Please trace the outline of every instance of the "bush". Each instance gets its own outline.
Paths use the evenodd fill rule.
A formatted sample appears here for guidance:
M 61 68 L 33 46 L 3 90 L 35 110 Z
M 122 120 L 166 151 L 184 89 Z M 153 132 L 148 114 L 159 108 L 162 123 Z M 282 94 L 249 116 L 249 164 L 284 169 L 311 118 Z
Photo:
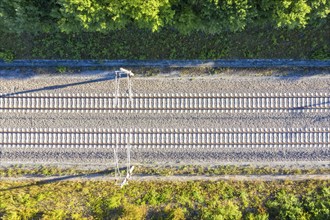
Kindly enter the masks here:
M 304 219 L 308 219 L 307 216 L 304 211 L 301 203 L 297 197 L 295 195 L 286 193 L 286 191 L 282 190 L 281 191 L 277 193 L 274 199 L 275 200 L 270 200 L 265 204 L 268 209 L 270 217 L 274 219 L 285 219 L 289 220 Z
M 10 62 L 13 61 L 14 57 L 14 54 L 13 53 L 9 51 L 4 51 L 6 52 L 0 52 L 0 60 L 2 60 L 6 62 Z
M 221 204 L 218 202 L 202 210 L 202 217 L 203 219 L 216 220 L 237 220 L 242 218 L 242 214 L 239 208 L 239 206 L 235 205 L 232 201 L 228 201 L 223 204 Z
M 269 215 L 267 213 L 263 214 L 258 214 L 248 213 L 245 218 L 247 220 L 267 220 L 269 219 Z
M 147 207 L 143 205 L 141 206 L 139 206 L 132 204 L 125 203 L 123 206 L 123 210 L 122 214 L 119 219 L 122 220 L 140 220 L 145 219 L 147 212 Z
M 328 187 L 322 187 L 319 191 L 315 191 L 305 196 L 304 203 L 305 208 L 311 215 L 311 219 L 317 220 L 330 219 L 330 188 Z

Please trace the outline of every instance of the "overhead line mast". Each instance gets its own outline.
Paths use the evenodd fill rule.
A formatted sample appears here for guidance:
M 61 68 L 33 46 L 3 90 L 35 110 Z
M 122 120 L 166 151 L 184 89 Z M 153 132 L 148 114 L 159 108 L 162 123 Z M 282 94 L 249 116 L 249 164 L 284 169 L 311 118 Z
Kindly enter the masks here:
M 132 108 L 133 102 L 133 95 L 131 77 L 133 77 L 134 73 L 130 71 L 120 67 L 120 71 L 115 71 L 115 99 L 114 103 L 115 107 L 118 107 L 118 101 L 120 94 L 119 95 L 120 91 L 119 85 L 120 83 L 119 79 L 120 79 L 122 74 L 126 74 L 127 79 L 127 83 L 129 100 L 128 106 Z M 130 130 L 129 134 L 126 148 L 127 160 L 127 173 L 125 178 L 121 184 L 120 186 L 122 187 L 127 184 L 128 180 L 131 176 L 135 166 L 131 166 L 130 158 L 131 142 L 132 142 L 131 137 L 131 129 L 128 130 Z M 119 179 L 121 176 L 120 170 L 119 168 L 118 149 L 118 145 L 119 139 L 116 133 L 116 145 L 114 149 L 114 153 L 115 171 L 115 177 L 119 176 Z

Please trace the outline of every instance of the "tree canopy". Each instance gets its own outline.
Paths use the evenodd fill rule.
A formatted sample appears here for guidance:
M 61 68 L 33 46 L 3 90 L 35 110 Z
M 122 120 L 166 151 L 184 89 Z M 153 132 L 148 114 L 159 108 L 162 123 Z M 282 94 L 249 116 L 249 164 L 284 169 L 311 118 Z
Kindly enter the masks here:
M 248 26 L 265 25 L 270 25 L 276 28 L 287 28 L 292 29 L 305 27 L 309 24 L 316 24 L 325 20 L 330 12 L 330 0 L 208 0 L 46 0 L 0 0 L 0 27 L 2 31 L 18 33 L 24 32 L 37 33 L 48 33 L 54 31 L 59 31 L 67 33 L 78 32 L 100 32 L 104 33 L 115 30 L 119 30 L 130 26 L 134 26 L 144 29 L 149 29 L 154 32 L 166 28 L 173 28 L 183 33 L 189 33 L 195 31 L 201 31 L 207 33 L 233 32 L 243 30 Z

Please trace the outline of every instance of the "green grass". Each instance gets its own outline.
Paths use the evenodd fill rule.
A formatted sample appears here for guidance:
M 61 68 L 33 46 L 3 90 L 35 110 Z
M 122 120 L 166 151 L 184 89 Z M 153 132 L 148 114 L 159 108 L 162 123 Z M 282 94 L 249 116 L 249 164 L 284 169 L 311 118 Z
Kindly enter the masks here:
M 14 58 L 19 59 L 133 59 L 188 59 L 255 58 L 284 58 L 307 59 L 330 59 L 330 41 L 329 37 L 330 29 L 329 21 L 317 27 L 308 27 L 305 29 L 294 30 L 261 28 L 249 29 L 242 32 L 213 35 L 208 35 L 201 33 L 195 33 L 188 35 L 183 35 L 173 30 L 163 30 L 159 32 L 153 33 L 149 31 L 132 28 L 114 32 L 108 34 L 92 33 L 70 34 L 57 33 L 34 35 L 24 34 L 20 35 L 8 34 L 0 32 L 0 58 L 10 61 Z
M 182 166 L 135 166 L 134 173 L 136 175 L 158 175 L 162 176 L 181 175 L 205 175 L 209 176 L 220 175 L 285 175 L 308 174 L 330 174 L 330 167 L 321 167 L 312 169 L 310 168 L 293 168 L 273 166 L 275 167 L 267 166 L 255 166 L 247 165 L 243 166 L 233 165 L 210 166 L 190 165 L 186 165 Z M 37 165 L 33 166 L 13 165 L 12 166 L 2 167 L 0 169 L 0 177 L 17 177 L 30 176 L 40 177 L 55 176 L 76 175 L 80 175 L 98 173 L 106 175 L 114 176 L 114 171 L 111 169 L 107 170 L 93 169 L 84 169 L 77 167 L 64 168 L 57 166 L 53 166 Z M 123 174 L 125 173 L 125 169 L 122 170 Z
M 77 167 L 64 168 L 56 166 L 34 165 L 35 166 L 14 165 L 10 166 L 1 167 L 0 170 L 0 177 L 14 177 L 33 176 L 38 177 L 55 176 L 74 175 L 87 174 L 93 172 L 99 172 L 99 170 L 86 170 L 75 168 Z
M 40 180 L 42 181 L 0 181 L 0 219 L 7 219 L 156 219 L 305 219 L 328 219 L 330 215 L 330 180 L 286 181 L 189 181 L 184 182 L 164 181 L 151 181 L 145 182 L 131 181 L 121 189 L 114 181 L 58 181 Z M 211 167 L 186 165 L 187 166 L 169 166 L 149 167 L 137 166 L 133 174 L 156 175 L 234 175 L 242 174 L 246 175 L 257 174 L 330 174 L 330 169 L 325 167 L 317 169 L 304 169 L 261 166 L 209 166 Z M 0 168 L 0 177 L 38 176 L 36 177 L 90 174 L 101 170 L 82 169 L 78 167 L 66 168 L 55 166 L 30 166 L 17 165 Z M 104 172 L 103 175 L 114 175 L 114 172 Z
M 149 167 L 137 166 L 133 173 L 139 174 L 160 175 L 164 176 L 177 175 L 205 175 L 209 176 L 220 175 L 286 175 L 309 174 L 330 174 L 330 168 L 323 167 L 313 169 L 309 168 L 292 168 L 264 166 L 255 166 L 245 165 L 246 166 L 233 165 L 206 166 L 191 165 L 187 165 L 183 166 L 178 166 L 180 167 L 172 166 Z
M 206 182 L 197 181 L 193 182 L 131 182 L 122 189 L 113 182 L 95 181 L 74 182 L 70 181 L 54 182 L 0 182 L 0 218 L 5 219 L 146 219 L 269 219 L 329 219 L 330 202 L 330 181 L 320 181 L 314 180 L 297 182 L 285 181 L 263 182 L 259 181 L 255 182 L 226 181 Z

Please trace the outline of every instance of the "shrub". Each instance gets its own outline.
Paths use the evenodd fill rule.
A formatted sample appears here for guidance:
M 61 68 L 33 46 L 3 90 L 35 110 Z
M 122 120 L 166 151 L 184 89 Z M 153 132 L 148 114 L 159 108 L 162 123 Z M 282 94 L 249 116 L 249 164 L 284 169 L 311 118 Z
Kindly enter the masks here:
M 242 218 L 242 214 L 239 208 L 240 207 L 236 205 L 231 201 L 230 200 L 222 204 L 218 202 L 202 210 L 202 217 L 203 219 L 216 220 L 237 220 Z
M 267 201 L 266 206 L 268 209 L 270 217 L 276 219 L 286 219 L 290 220 L 301 219 L 307 219 L 306 214 L 305 214 L 301 203 L 298 198 L 294 195 L 283 190 L 281 190 L 281 191 L 277 193 L 274 200 L 271 200 Z

